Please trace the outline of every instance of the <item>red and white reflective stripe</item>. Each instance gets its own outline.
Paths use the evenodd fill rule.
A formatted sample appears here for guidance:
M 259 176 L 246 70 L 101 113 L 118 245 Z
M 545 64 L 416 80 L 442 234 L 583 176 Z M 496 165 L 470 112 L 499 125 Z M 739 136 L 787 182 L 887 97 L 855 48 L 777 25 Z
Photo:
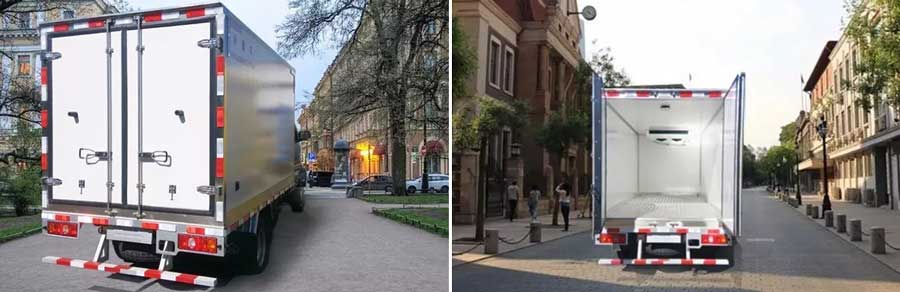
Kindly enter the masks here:
M 79 260 L 61 257 L 47 256 L 42 259 L 42 262 L 46 263 L 78 268 L 124 274 L 141 277 L 165 280 L 203 286 L 212 287 L 216 285 L 217 279 L 215 278 L 190 274 L 133 267 L 126 265 L 120 265 Z
M 724 90 L 709 90 L 711 89 L 693 90 L 665 89 L 604 89 L 604 97 L 610 99 L 618 99 L 622 98 L 627 99 L 682 99 L 699 98 L 718 99 L 724 97 Z
M 729 259 L 599 259 L 597 264 L 604 265 L 665 265 L 688 266 L 714 266 L 729 265 Z
M 721 234 L 723 232 L 721 228 L 713 228 L 691 227 L 641 227 L 632 229 L 612 228 L 603 228 L 602 233 L 640 233 L 644 234 L 651 233 L 677 233 L 679 234 L 696 233 Z
M 66 23 L 58 23 L 60 24 L 55 24 L 53 27 L 53 31 L 56 32 L 61 32 L 68 31 L 70 28 L 70 24 Z
M 205 227 L 191 226 L 187 226 L 185 232 L 189 234 L 201 235 L 210 236 L 217 236 L 221 237 L 224 236 L 224 229 L 209 228 Z

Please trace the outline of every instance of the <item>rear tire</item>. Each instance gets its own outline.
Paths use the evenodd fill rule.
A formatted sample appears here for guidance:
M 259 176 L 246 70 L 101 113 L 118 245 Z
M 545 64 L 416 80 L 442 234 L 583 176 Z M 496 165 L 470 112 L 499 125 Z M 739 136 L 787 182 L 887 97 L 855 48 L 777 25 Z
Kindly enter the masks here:
M 287 200 L 293 212 L 298 213 L 303 212 L 305 205 L 305 200 L 303 194 L 303 188 L 296 188 L 291 191 L 289 196 Z
M 619 250 L 617 251 L 617 255 L 619 259 L 635 259 L 637 256 L 637 250 L 636 245 L 632 244 L 628 244 L 630 245 L 619 245 Z
M 271 232 L 264 214 L 259 215 L 260 220 L 257 229 L 257 234 L 253 234 L 244 232 L 235 232 L 228 236 L 239 246 L 239 253 L 236 257 L 241 272 L 245 274 L 258 274 L 262 272 L 268 264 L 271 244 Z
M 411 186 L 407 188 L 407 194 L 415 194 L 416 192 L 416 188 L 413 186 Z
M 119 241 L 112 241 L 113 248 L 117 256 L 125 261 L 135 263 L 160 263 L 161 255 L 157 254 L 154 247 L 150 245 Z
M 448 193 L 449 189 L 448 186 L 443 186 L 442 188 L 441 186 L 440 192 L 443 193 Z

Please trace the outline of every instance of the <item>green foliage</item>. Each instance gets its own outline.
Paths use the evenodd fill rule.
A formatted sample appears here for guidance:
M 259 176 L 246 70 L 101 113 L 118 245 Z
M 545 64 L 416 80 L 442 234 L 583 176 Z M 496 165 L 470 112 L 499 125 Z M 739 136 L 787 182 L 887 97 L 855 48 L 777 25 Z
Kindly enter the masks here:
M 797 132 L 797 128 L 796 121 L 787 124 L 781 127 L 781 131 L 779 135 L 779 140 L 782 146 L 792 150 L 796 149 L 796 143 L 795 141 Z
M 743 145 L 742 158 L 742 172 L 743 182 L 745 186 L 753 186 L 762 184 L 766 178 L 762 172 L 760 168 L 759 162 L 756 156 L 753 152 L 752 147 L 748 145 Z
M 358 197 L 361 200 L 376 204 L 435 204 L 448 203 L 449 199 L 447 194 L 423 194 L 421 195 L 402 196 L 386 195 L 369 195 Z
M 575 113 L 568 115 L 564 115 L 556 111 L 539 131 L 537 135 L 537 142 L 548 151 L 555 154 L 560 155 L 572 145 L 583 143 L 589 141 L 591 128 L 589 115 L 586 113 Z
M 843 79 L 842 83 L 850 86 L 854 91 L 859 93 L 862 97 L 854 101 L 855 105 L 868 111 L 874 106 L 883 102 L 896 109 L 900 107 L 900 1 L 892 0 L 848 0 L 846 7 L 850 20 L 847 24 L 846 34 L 859 50 L 859 59 L 854 73 L 857 78 Z
M 527 123 L 528 108 L 527 104 L 520 100 L 516 99 L 512 99 L 504 101 L 488 96 L 482 96 L 477 99 L 478 105 L 477 109 L 470 106 L 461 109 L 457 109 L 453 117 L 453 136 L 454 150 L 461 150 L 470 149 L 476 147 L 480 139 L 485 138 L 498 133 L 505 127 L 516 129 L 524 127 Z
M 760 161 L 760 169 L 763 174 L 767 176 L 775 176 L 777 180 L 784 183 L 791 174 L 797 163 L 797 157 L 795 151 L 783 145 L 779 145 L 770 148 L 765 155 Z
M 610 47 L 606 47 L 594 53 L 588 63 L 591 69 L 603 78 L 604 86 L 608 88 L 622 87 L 630 84 L 631 80 L 623 69 L 617 69 L 614 64 L 615 58 L 612 56 Z M 590 83 L 590 79 L 588 77 L 588 83 Z
M 466 87 L 467 80 L 474 74 L 478 67 L 475 51 L 469 44 L 469 38 L 461 28 L 455 18 L 452 25 L 452 84 L 453 98 L 462 98 L 470 96 Z

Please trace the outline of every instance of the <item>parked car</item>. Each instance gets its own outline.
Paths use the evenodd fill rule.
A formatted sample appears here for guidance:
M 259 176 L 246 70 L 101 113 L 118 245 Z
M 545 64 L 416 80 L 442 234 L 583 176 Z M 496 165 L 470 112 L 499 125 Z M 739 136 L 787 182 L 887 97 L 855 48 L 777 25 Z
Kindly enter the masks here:
M 309 174 L 308 181 L 311 187 L 315 186 L 322 187 L 330 187 L 332 184 L 331 177 L 332 179 L 333 172 L 319 171 L 314 171 Z
M 365 191 L 382 190 L 387 193 L 392 193 L 392 188 L 393 180 L 391 176 L 385 175 L 372 175 L 354 183 L 353 186 L 358 187 Z
M 447 193 L 449 190 L 449 175 L 443 174 L 429 174 L 428 181 L 428 190 L 432 192 L 436 192 Z M 406 182 L 407 193 L 415 193 L 420 190 L 422 190 L 422 176 L 414 180 L 410 180 Z

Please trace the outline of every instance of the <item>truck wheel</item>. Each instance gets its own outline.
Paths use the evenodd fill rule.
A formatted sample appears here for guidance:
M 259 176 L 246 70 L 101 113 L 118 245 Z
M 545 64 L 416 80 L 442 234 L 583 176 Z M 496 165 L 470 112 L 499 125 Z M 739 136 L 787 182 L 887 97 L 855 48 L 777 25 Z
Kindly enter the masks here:
M 229 236 L 233 236 L 234 243 L 239 246 L 239 251 L 238 258 L 241 271 L 245 274 L 258 274 L 262 272 L 268 264 L 269 258 L 269 249 L 271 245 L 271 232 L 268 226 L 268 219 L 261 215 L 259 223 L 257 227 L 257 234 L 253 234 L 244 232 L 235 232 Z
M 635 259 L 637 256 L 637 250 L 636 245 L 630 244 L 628 245 L 619 245 L 619 249 L 617 253 L 618 258 L 621 259 Z
M 112 243 L 114 251 L 118 257 L 128 262 L 137 263 L 157 263 L 160 261 L 161 257 L 155 250 L 153 246 L 128 242 L 118 241 L 113 241 Z
M 303 194 L 303 189 L 299 188 L 295 188 L 288 197 L 288 202 L 293 212 L 298 213 L 303 212 L 305 205 L 305 200 Z

